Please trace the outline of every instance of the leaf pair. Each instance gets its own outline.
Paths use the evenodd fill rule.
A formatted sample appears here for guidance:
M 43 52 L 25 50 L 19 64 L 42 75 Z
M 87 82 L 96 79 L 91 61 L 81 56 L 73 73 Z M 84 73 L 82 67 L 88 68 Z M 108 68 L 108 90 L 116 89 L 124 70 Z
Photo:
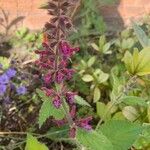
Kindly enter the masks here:
M 123 60 L 129 73 L 133 75 L 136 75 L 141 76 L 150 74 L 150 47 L 146 48 L 145 48 L 141 51 L 140 52 L 136 49 L 134 49 L 133 55 L 128 51 L 126 52 L 124 57 Z

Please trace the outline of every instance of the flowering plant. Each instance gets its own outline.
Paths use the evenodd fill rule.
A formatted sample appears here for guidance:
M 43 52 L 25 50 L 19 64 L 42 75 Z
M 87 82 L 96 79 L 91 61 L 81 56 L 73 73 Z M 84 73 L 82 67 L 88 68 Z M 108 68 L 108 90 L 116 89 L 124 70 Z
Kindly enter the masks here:
M 57 109 L 61 109 L 65 110 L 65 114 L 61 118 L 57 119 L 54 116 L 54 123 L 59 126 L 62 125 L 66 125 L 64 124 L 69 123 L 70 128 L 70 132 L 69 133 L 70 137 L 74 138 L 76 134 L 76 130 L 77 126 L 81 127 L 87 130 L 91 130 L 92 128 L 90 124 L 89 123 L 92 119 L 92 117 L 88 117 L 83 119 L 77 119 L 76 112 L 75 96 L 78 93 L 70 91 L 67 87 L 66 83 L 67 81 L 72 79 L 72 77 L 75 72 L 76 71 L 69 67 L 69 65 L 71 58 L 75 53 L 79 51 L 79 47 L 72 47 L 66 39 L 67 32 L 72 28 L 72 24 L 70 18 L 64 14 L 66 13 L 68 8 L 71 7 L 72 3 L 64 0 L 65 1 L 57 1 L 49 2 L 47 6 L 44 8 L 47 8 L 49 13 L 49 14 L 53 15 L 53 17 L 51 21 L 46 23 L 45 28 L 43 46 L 44 50 L 36 50 L 36 53 L 39 54 L 39 58 L 36 62 L 36 64 L 39 68 L 41 71 L 43 81 L 43 85 L 42 89 L 46 94 L 49 98 L 50 96 L 53 106 Z M 50 116 L 49 115 L 44 118 L 46 119 Z M 42 123 L 39 123 L 42 125 L 43 121 Z

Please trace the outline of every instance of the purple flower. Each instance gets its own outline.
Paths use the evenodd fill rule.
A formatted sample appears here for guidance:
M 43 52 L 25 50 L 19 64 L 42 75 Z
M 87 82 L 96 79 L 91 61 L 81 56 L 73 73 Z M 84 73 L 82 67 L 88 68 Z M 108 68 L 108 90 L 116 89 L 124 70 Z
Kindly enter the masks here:
M 44 81 L 47 85 L 48 84 L 51 82 L 52 78 L 51 74 L 49 73 L 50 74 L 46 74 L 44 77 Z
M 16 70 L 12 68 L 10 68 L 6 71 L 6 75 L 10 78 L 14 77 L 16 74 Z
M 61 104 L 61 101 L 59 97 L 57 96 L 56 96 L 53 101 L 53 104 L 57 109 L 60 108 Z
M 72 104 L 74 103 L 74 98 L 76 94 L 72 92 L 67 92 L 66 94 L 66 98 L 69 103 Z
M 7 87 L 5 84 L 0 84 L 0 96 L 3 96 L 5 94 Z
M 22 95 L 26 94 L 27 90 L 25 86 L 21 86 L 16 89 L 17 93 L 17 94 Z
M 64 74 L 60 72 L 59 71 L 56 75 L 56 81 L 57 83 L 61 83 L 62 82 L 64 78 Z
M 0 84 L 5 84 L 9 83 L 9 78 L 4 72 L 4 74 L 0 76 Z
M 88 123 L 92 120 L 92 117 L 88 117 L 86 118 L 85 118 L 77 120 L 77 124 L 78 126 L 87 130 L 92 130 L 92 126 Z

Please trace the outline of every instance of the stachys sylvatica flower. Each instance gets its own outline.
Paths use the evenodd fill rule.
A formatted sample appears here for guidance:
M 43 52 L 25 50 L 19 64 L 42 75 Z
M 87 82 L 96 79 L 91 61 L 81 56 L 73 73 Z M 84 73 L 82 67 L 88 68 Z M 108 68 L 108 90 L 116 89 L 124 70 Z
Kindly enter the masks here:
M 41 50 L 36 50 L 35 53 L 39 55 L 39 58 L 35 63 L 41 72 L 43 84 L 42 91 L 43 89 L 47 96 L 51 97 L 52 103 L 53 104 L 55 108 L 59 109 L 63 104 L 63 100 L 65 99 L 65 104 L 66 102 L 69 108 L 68 114 L 66 114 L 66 118 L 62 120 L 54 120 L 54 123 L 58 125 L 65 125 L 68 121 L 70 126 L 70 130 L 69 134 L 71 137 L 75 137 L 76 133 L 76 127 L 80 127 L 85 129 L 87 130 L 91 130 L 91 127 L 89 123 L 90 122 L 92 118 L 88 117 L 83 119 L 79 119 L 76 117 L 75 96 L 78 93 L 70 91 L 67 87 L 66 82 L 71 80 L 75 72 L 76 71 L 71 68 L 70 67 L 70 61 L 72 56 L 76 54 L 79 50 L 79 49 L 80 48 L 71 46 L 71 45 L 66 39 L 67 34 L 70 29 L 72 28 L 72 24 L 71 19 L 65 14 L 67 14 L 67 10 L 73 5 L 72 1 L 66 0 L 53 0 L 49 1 L 47 6 L 43 7 L 48 10 L 48 13 L 52 16 L 50 21 L 45 24 L 43 40 L 43 49 Z M 59 91 L 56 87 L 56 85 L 59 86 Z

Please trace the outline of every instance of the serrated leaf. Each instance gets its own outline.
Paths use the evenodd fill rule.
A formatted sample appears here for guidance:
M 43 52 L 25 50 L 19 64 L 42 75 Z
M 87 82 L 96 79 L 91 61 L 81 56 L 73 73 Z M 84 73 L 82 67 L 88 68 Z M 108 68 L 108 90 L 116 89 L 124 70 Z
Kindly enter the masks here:
M 91 107 L 89 103 L 81 97 L 77 95 L 75 97 L 75 102 L 80 105 L 87 106 Z
M 48 150 L 48 147 L 45 145 L 39 142 L 36 138 L 29 134 L 27 134 L 27 138 L 25 150 L 38 150 L 36 149 L 41 150 Z
M 101 92 L 99 88 L 97 87 L 94 88 L 93 98 L 94 102 L 95 102 L 99 101 L 101 96 Z
M 42 101 L 49 100 L 51 99 L 47 96 L 46 95 L 42 90 L 38 89 L 36 89 L 36 92 L 41 99 Z
M 130 149 L 132 145 L 139 136 L 139 135 L 142 131 L 143 128 L 138 124 L 137 124 L 122 120 L 111 120 L 102 125 L 101 126 L 98 130 L 99 133 L 99 131 L 101 132 L 110 140 L 114 148 L 114 150 L 125 150 Z
M 129 105 L 134 106 L 139 105 L 140 106 L 147 107 L 148 106 L 145 100 L 146 99 L 140 98 L 142 97 L 132 96 L 125 96 L 121 98 L 121 101 L 126 104 Z
M 58 109 L 54 107 L 54 105 L 52 103 L 51 99 L 47 100 L 45 100 L 42 105 L 39 113 L 39 117 L 38 124 L 39 122 L 39 127 L 41 127 L 46 120 L 47 119 L 51 116 L 55 118 L 56 120 L 60 120 L 64 118 L 65 117 L 65 113 L 62 106 Z
M 78 128 L 77 133 L 77 134 L 76 138 L 78 142 L 87 148 L 89 149 L 87 150 L 113 150 L 113 147 L 111 143 L 101 132 L 97 133 L 96 131 L 86 131 L 82 129 Z
M 82 80 L 86 82 L 90 82 L 94 80 L 94 79 L 91 75 L 87 74 L 85 74 L 82 78 Z

